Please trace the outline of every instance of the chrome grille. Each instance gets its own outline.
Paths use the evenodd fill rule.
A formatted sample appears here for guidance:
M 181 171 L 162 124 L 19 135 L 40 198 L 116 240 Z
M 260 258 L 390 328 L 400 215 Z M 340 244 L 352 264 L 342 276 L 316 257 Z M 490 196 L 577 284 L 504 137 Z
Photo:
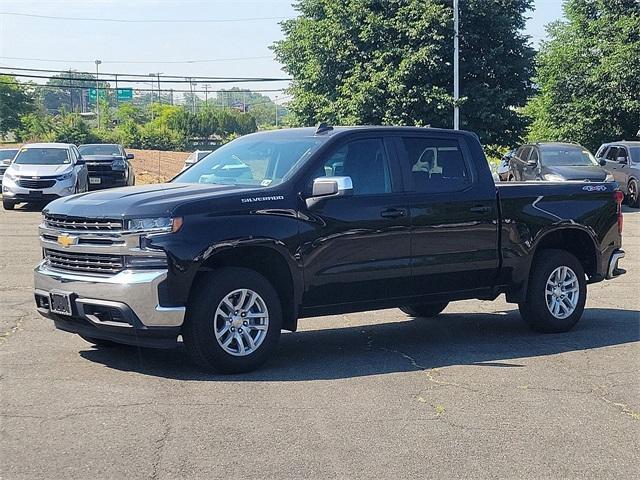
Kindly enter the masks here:
M 124 261 L 122 256 L 114 255 L 64 252 L 56 250 L 46 249 L 44 251 L 45 258 L 51 267 L 62 270 L 84 272 L 111 274 L 118 273 L 124 269 Z
M 55 179 L 49 179 L 45 180 L 41 179 L 37 180 L 24 178 L 20 178 L 16 181 L 18 185 L 23 188 L 34 189 L 42 189 L 49 188 L 55 185 L 56 181 Z
M 46 226 L 66 230 L 89 231 L 115 231 L 124 229 L 122 220 L 106 219 L 92 219 L 68 217 L 55 217 L 46 215 L 44 221 Z

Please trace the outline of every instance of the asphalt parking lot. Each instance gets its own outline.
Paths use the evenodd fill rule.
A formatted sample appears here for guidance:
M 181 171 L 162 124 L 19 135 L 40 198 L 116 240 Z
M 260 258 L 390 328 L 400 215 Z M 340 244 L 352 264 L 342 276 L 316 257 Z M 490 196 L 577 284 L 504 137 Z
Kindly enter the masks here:
M 20 208 L 0 215 L 0 478 L 118 478 L 638 478 L 640 471 L 640 210 L 625 210 L 625 277 L 590 286 L 586 312 L 576 331 L 560 335 L 533 334 L 520 320 L 516 307 L 504 302 L 467 301 L 451 304 L 439 319 L 414 321 L 393 310 L 302 320 L 299 333 L 283 335 L 278 356 L 260 371 L 241 376 L 208 375 L 195 370 L 182 351 L 152 351 L 127 347 L 96 350 L 77 336 L 56 331 L 50 321 L 37 316 L 32 300 L 32 270 L 41 256 L 36 232 L 41 213 Z

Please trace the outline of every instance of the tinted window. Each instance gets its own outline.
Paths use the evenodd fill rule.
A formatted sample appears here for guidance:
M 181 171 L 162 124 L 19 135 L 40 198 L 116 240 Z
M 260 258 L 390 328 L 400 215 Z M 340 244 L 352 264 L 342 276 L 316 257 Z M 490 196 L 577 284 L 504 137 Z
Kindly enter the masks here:
M 8 149 L 4 150 L 0 150 L 0 161 L 5 160 L 12 160 L 15 156 L 18 151 L 17 149 L 13 149 L 11 150 Z
M 461 149 L 457 140 L 432 139 L 428 138 L 402 138 L 402 145 L 404 152 L 403 158 L 408 159 L 411 181 L 410 189 L 421 192 L 440 192 L 461 190 L 471 183 L 471 178 Z
M 33 164 L 44 165 L 67 164 L 71 162 L 68 155 L 68 150 L 64 148 L 22 148 L 13 162 L 17 164 Z
M 635 163 L 640 163 L 640 147 L 630 147 L 629 149 L 632 161 Z
M 525 147 L 523 147 L 521 151 L 519 156 L 520 160 L 525 161 L 527 161 L 531 148 L 532 147 L 527 146 Z
M 118 145 L 110 144 L 102 144 L 98 145 L 83 145 L 79 147 L 79 150 L 82 155 L 109 155 L 120 156 L 121 152 Z
M 383 141 L 377 138 L 356 140 L 347 143 L 340 147 L 325 159 L 313 178 L 324 176 L 347 176 L 351 177 L 354 195 L 360 195 L 388 193 L 392 191 L 392 184 L 389 164 Z
M 611 147 L 607 152 L 605 156 L 605 157 L 607 160 L 616 161 L 618 149 L 617 147 Z
M 579 146 L 568 145 L 566 146 L 546 146 L 541 150 L 542 164 L 548 166 L 585 166 L 598 165 L 598 163 L 591 153 L 587 150 Z
M 624 158 L 623 164 L 624 162 L 625 164 L 628 160 L 628 154 L 625 148 L 623 147 L 619 147 L 618 149 L 617 156 L 616 160 L 621 157 Z
M 532 148 L 529 157 L 528 161 L 534 161 L 538 162 L 539 160 L 538 152 L 536 148 Z

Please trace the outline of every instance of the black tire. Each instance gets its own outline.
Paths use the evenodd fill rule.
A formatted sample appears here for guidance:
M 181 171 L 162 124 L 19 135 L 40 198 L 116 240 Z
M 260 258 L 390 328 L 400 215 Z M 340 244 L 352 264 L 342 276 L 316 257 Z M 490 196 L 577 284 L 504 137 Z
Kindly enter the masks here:
M 6 210 L 14 210 L 15 206 L 15 203 L 10 201 L 3 200 L 3 208 Z
M 627 197 L 627 204 L 632 208 L 640 208 L 640 194 L 638 190 L 638 182 L 634 179 L 629 181 L 627 192 L 628 192 Z
M 513 175 L 509 175 L 507 180 L 508 182 L 512 182 L 515 181 L 515 177 Z
M 119 346 L 123 345 L 112 341 L 108 340 L 90 337 L 82 335 L 80 335 L 81 338 L 97 347 L 110 348 Z
M 400 310 L 410 316 L 414 317 L 418 317 L 429 318 L 434 317 L 441 313 L 447 306 L 449 302 L 440 302 L 438 303 L 434 303 L 401 307 L 400 306 Z
M 193 362 L 205 369 L 223 373 L 241 373 L 254 370 L 264 363 L 275 350 L 281 333 L 282 317 L 282 309 L 280 299 L 275 289 L 265 277 L 252 270 L 244 268 L 229 267 L 201 274 L 193 286 L 186 313 L 182 334 L 184 345 Z M 250 289 L 262 298 L 268 311 L 269 320 L 266 334 L 262 342 L 255 351 L 243 356 L 235 356 L 225 351 L 216 338 L 214 328 L 214 316 L 218 306 L 227 295 L 237 289 Z
M 575 256 L 565 250 L 547 249 L 539 252 L 534 259 L 530 276 L 525 302 L 519 304 L 519 309 L 522 317 L 533 330 L 545 333 L 558 333 L 570 331 L 578 322 L 583 314 L 587 291 L 585 274 L 582 266 Z M 547 304 L 546 285 L 552 273 L 559 267 L 571 268 L 577 278 L 579 294 L 575 308 L 572 313 L 565 318 L 558 318 L 552 314 Z

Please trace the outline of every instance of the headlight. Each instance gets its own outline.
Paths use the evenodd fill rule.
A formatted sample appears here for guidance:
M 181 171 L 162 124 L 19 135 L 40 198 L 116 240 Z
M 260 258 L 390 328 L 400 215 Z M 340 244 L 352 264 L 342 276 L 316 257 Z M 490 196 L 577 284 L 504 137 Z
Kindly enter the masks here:
M 113 170 L 125 170 L 126 168 L 126 162 L 122 159 L 117 159 L 113 161 L 111 165 Z
M 56 180 L 61 181 L 67 180 L 71 178 L 72 178 L 73 172 L 69 172 L 62 175 L 56 177 Z
M 550 173 L 552 174 L 545 174 L 543 177 L 543 179 L 547 181 L 551 181 L 558 182 L 565 181 L 565 178 L 559 175 Z
M 614 180 L 614 178 L 612 174 L 611 173 L 607 173 L 606 177 L 604 181 L 607 182 L 613 182 Z
M 180 217 L 173 218 L 163 217 L 157 218 L 147 218 L 131 219 L 127 221 L 127 230 L 134 232 L 177 232 L 182 225 L 182 218 Z

